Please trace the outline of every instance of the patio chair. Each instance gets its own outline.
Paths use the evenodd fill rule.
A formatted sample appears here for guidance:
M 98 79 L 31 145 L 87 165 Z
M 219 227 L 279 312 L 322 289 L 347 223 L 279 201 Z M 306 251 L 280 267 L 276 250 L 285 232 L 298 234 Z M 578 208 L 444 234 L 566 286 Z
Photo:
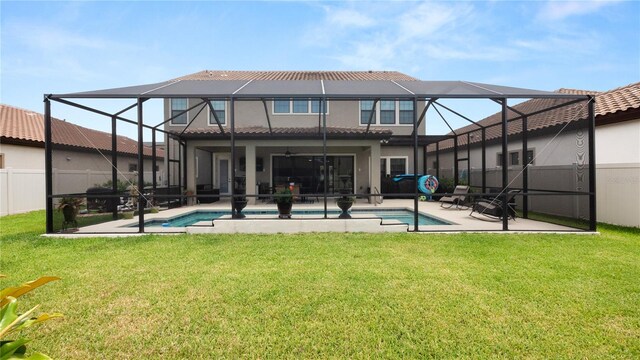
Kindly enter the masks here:
M 481 215 L 493 220 L 502 220 L 504 215 L 503 210 L 503 201 L 497 197 L 489 199 L 482 199 L 475 202 L 471 205 L 472 210 L 469 215 L 476 218 L 485 220 L 474 215 L 474 213 Z M 521 191 L 519 190 L 510 190 L 507 195 L 506 202 L 507 200 L 507 216 L 515 221 L 515 210 L 516 206 L 515 199 L 515 195 Z
M 441 207 L 449 209 L 455 205 L 456 209 L 467 209 L 468 207 L 466 199 L 469 193 L 470 186 L 458 185 L 454 190 L 452 196 L 446 196 L 442 197 L 439 201 L 441 203 Z

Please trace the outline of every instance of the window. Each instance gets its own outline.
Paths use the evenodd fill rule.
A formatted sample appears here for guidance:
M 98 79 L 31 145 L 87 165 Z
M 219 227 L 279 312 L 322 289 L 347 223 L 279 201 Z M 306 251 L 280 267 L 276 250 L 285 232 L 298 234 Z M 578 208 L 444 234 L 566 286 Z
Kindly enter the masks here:
M 370 116 L 372 125 L 412 125 L 414 118 L 414 108 L 413 101 L 403 100 L 382 100 L 378 102 L 374 111 L 374 100 L 360 100 L 360 125 L 368 125 Z M 375 112 L 371 118 L 372 111 Z
M 278 99 L 274 100 L 274 108 L 273 112 L 276 113 L 290 113 L 290 103 L 289 99 Z
M 527 151 L 527 164 L 534 165 L 534 160 L 535 158 L 534 151 L 535 150 L 531 149 Z
M 521 156 L 521 152 L 519 151 L 512 151 L 514 152 L 509 152 L 508 162 L 508 166 L 517 166 L 522 164 L 520 160 Z M 534 157 L 534 150 L 528 150 L 527 153 L 527 161 L 532 164 L 532 161 Z M 496 166 L 500 167 L 502 164 L 503 158 L 502 153 L 498 153 L 497 155 L 496 162 Z
M 519 152 L 511 152 L 510 154 L 509 152 L 510 160 L 510 165 L 518 165 L 520 164 L 519 159 Z
M 360 123 L 364 125 L 368 124 L 373 110 L 374 101 L 372 100 L 363 100 L 360 102 L 361 114 L 361 118 Z M 376 120 L 375 113 L 373 117 L 371 120 L 371 124 L 375 124 Z
M 380 101 L 380 124 L 395 124 L 395 101 L 390 100 L 388 101 Z
M 320 113 L 320 101 L 311 99 L 275 99 L 273 102 L 273 114 L 316 114 Z M 327 113 L 328 111 L 328 102 L 327 104 Z
M 309 101 L 307 100 L 293 100 L 293 113 L 308 113 L 309 111 Z
M 402 158 L 391 158 L 390 161 L 390 174 L 392 177 L 398 175 L 407 173 L 406 168 L 406 160 L 408 159 Z
M 320 101 L 318 100 L 312 100 L 310 101 L 311 107 L 311 113 L 313 113 L 318 114 L 320 111 Z
M 209 111 L 209 124 L 213 125 L 217 125 L 216 120 L 216 116 L 221 125 L 226 124 L 226 102 L 223 100 L 212 100 L 210 102 L 212 107 L 215 111 L 215 117 L 213 116 L 213 112 Z
M 399 123 L 402 124 L 413 124 L 414 119 L 413 102 L 414 101 L 399 101 Z
M 138 170 L 137 165 L 137 163 L 130 163 L 128 164 L 129 172 L 136 172 Z
M 381 175 L 384 176 L 393 177 L 402 174 L 406 174 L 408 170 L 407 167 L 408 161 L 408 157 L 383 157 L 380 159 L 380 163 Z
M 188 109 L 188 99 L 171 99 L 170 106 L 171 104 L 171 118 L 182 112 Z M 172 119 L 171 124 L 188 124 L 188 112 L 185 113 Z

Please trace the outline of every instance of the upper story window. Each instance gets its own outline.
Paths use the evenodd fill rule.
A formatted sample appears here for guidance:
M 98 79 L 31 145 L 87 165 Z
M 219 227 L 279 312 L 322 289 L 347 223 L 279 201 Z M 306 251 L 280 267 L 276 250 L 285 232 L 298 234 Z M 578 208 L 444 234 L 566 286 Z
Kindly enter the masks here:
M 414 105 L 413 101 L 399 101 L 399 123 L 402 124 L 413 124 L 414 118 Z
M 275 99 L 273 102 L 273 114 L 318 114 L 320 111 L 320 100 L 304 99 Z
M 371 119 L 371 125 L 412 125 L 414 117 L 414 108 L 413 101 L 407 100 L 380 100 L 376 106 L 375 111 L 373 110 L 374 104 L 374 100 L 360 100 L 360 125 L 369 125 L 369 119 Z
M 211 107 L 215 110 L 215 118 L 210 108 L 209 111 L 209 119 L 208 121 L 210 125 L 217 125 L 216 116 L 221 125 L 226 125 L 226 101 L 222 100 L 210 100 Z
M 371 119 L 371 123 L 375 125 L 376 121 L 375 114 L 373 118 L 371 118 L 374 102 L 373 100 L 362 100 L 360 103 L 360 124 L 366 125 L 369 124 L 369 120 Z
M 392 100 L 381 100 L 380 103 L 380 107 L 379 114 L 380 124 L 396 124 L 396 102 Z
M 309 102 L 306 100 L 293 100 L 293 113 L 308 113 L 309 111 Z
M 289 99 L 275 99 L 274 102 L 273 112 L 276 113 L 289 113 L 291 112 L 290 101 Z
M 188 106 L 188 99 L 171 99 L 170 103 L 171 109 L 171 117 L 175 116 L 183 111 L 187 110 Z M 188 123 L 188 112 L 185 113 L 172 119 L 170 124 L 176 124 L 180 125 Z

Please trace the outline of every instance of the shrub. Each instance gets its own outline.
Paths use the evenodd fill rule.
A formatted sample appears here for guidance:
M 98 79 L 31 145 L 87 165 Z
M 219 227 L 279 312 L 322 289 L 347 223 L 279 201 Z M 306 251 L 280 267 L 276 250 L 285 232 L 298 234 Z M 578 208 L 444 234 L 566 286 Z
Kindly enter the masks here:
M 43 359 L 51 359 L 43 354 L 36 352 L 26 358 L 26 343 L 30 341 L 24 338 L 19 338 L 15 340 L 6 340 L 7 336 L 14 333 L 42 322 L 54 318 L 63 316 L 57 313 L 51 314 L 42 314 L 36 317 L 31 317 L 39 305 L 35 306 L 29 310 L 21 314 L 17 312 L 18 303 L 17 298 L 51 281 L 60 280 L 56 277 L 46 276 L 38 279 L 21 285 L 17 287 L 8 287 L 0 291 L 0 359 L 30 359 L 34 360 Z M 0 277 L 5 277 L 1 274 Z

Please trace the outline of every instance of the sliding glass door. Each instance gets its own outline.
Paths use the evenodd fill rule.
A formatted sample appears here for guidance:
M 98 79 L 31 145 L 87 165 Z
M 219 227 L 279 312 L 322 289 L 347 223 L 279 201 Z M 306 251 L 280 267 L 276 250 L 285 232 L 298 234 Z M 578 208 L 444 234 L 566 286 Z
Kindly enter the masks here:
M 323 157 L 320 155 L 292 155 L 290 156 L 274 156 L 272 163 L 272 182 L 273 186 L 287 185 L 293 183 L 300 188 L 300 193 L 322 193 L 324 190 Z M 328 174 L 327 184 L 329 193 L 354 192 L 354 155 L 346 155 L 344 156 L 327 156 Z

